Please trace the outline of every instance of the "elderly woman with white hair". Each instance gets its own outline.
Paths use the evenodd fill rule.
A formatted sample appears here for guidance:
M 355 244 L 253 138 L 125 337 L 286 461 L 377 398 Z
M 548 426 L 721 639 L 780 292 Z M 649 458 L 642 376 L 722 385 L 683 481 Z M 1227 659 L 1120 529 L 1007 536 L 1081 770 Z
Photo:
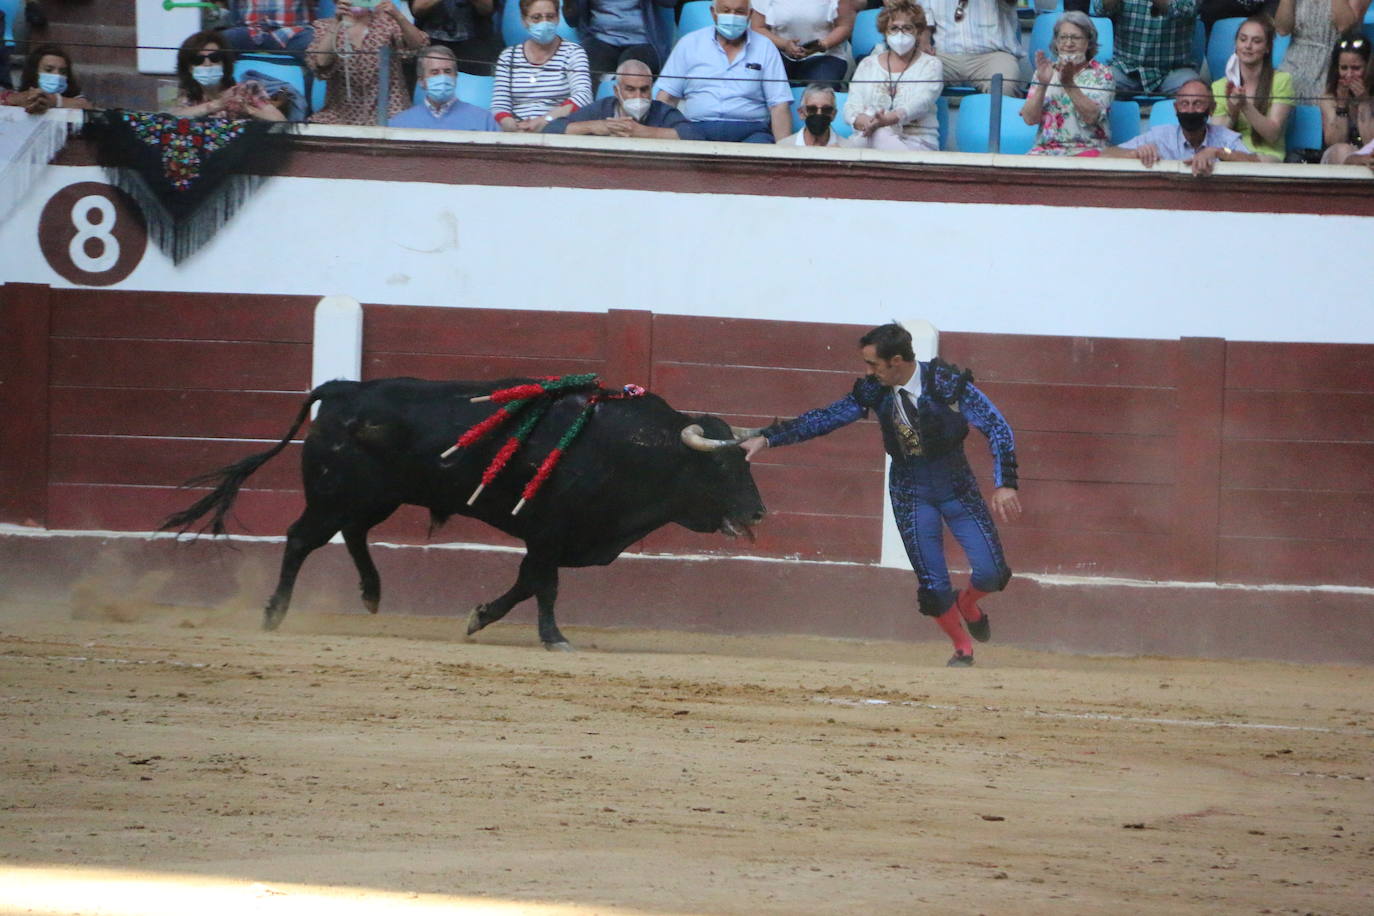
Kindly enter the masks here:
M 1026 124 L 1039 126 L 1035 143 L 1028 153 L 1034 155 L 1097 155 L 1109 145 L 1109 111 L 1114 99 L 1114 78 L 1110 68 L 1094 59 L 1098 49 L 1097 31 L 1090 18 L 1082 12 L 1072 11 L 1063 14 L 1055 24 L 1051 46 L 1052 58 L 1041 51 L 1036 52 L 1034 79 L 1020 113 Z

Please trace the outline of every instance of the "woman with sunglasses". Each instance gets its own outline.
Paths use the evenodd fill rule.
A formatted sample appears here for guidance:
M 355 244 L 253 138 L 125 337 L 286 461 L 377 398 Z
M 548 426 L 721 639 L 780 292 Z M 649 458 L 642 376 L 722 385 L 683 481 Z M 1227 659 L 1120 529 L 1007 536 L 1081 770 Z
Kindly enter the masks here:
M 282 98 L 270 99 L 261 84 L 255 81 L 236 84 L 232 74 L 232 58 L 227 49 L 227 42 L 219 31 L 208 30 L 192 34 L 181 45 L 177 57 L 178 97 L 167 113 L 184 118 L 223 117 L 281 121 L 286 120 Z
M 852 78 L 849 95 L 844 107 L 844 118 L 854 129 L 846 146 L 890 150 L 939 150 L 939 140 L 936 104 L 943 88 L 942 65 L 938 58 L 921 50 L 928 26 L 924 8 L 910 0 L 889 0 L 877 17 L 877 29 L 884 38 L 885 48 L 863 59 Z
M 1374 102 L 1371 98 L 1374 72 L 1371 68 L 1371 43 L 1366 37 L 1340 39 L 1333 48 L 1327 76 L 1326 93 L 1318 101 L 1323 120 L 1324 140 L 1328 146 L 1321 159 L 1322 164 L 1342 164 L 1374 138 Z
M 1234 48 L 1235 69 L 1228 65 L 1228 73 L 1211 83 L 1216 105 L 1212 123 L 1240 133 L 1247 147 L 1264 161 L 1281 162 L 1285 159 L 1287 122 L 1294 106 L 1293 76 L 1273 68 L 1272 57 L 1275 29 L 1268 17 L 1261 14 L 1246 19 L 1237 30 Z
M 1039 126 L 1034 145 L 1027 153 L 1038 155 L 1095 155 L 1109 144 L 1109 113 L 1115 94 L 1113 73 L 1110 68 L 1095 59 L 1098 49 L 1097 31 L 1089 16 L 1077 10 L 1063 14 L 1055 24 L 1050 45 L 1053 58 L 1040 51 L 1036 51 L 1034 79 L 1020 112 L 1025 124 Z
M 0 104 L 24 108 L 29 114 L 41 114 L 52 108 L 71 108 L 88 109 L 93 106 L 81 93 L 69 55 L 59 46 L 49 44 L 36 47 L 26 56 L 18 91 L 0 90 Z
M 1313 104 L 1324 92 L 1331 49 L 1341 34 L 1359 30 L 1371 0 L 1279 0 L 1275 18 L 1277 34 L 1293 36 L 1279 69 L 1292 74 L 1295 99 L 1291 104 Z

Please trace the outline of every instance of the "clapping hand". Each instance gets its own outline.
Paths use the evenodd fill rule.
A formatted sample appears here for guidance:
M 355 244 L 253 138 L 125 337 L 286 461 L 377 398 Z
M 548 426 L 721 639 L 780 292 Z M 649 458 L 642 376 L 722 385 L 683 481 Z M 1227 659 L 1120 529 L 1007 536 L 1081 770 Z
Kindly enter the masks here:
M 1037 50 L 1035 56 L 1035 67 L 1034 78 L 1037 83 L 1047 86 L 1052 80 L 1054 72 L 1054 63 L 1043 50 Z
M 1232 122 L 1240 116 L 1247 104 L 1247 97 L 1244 89 L 1228 82 L 1226 93 L 1227 113 Z
M 1082 70 L 1084 66 L 1083 64 L 1069 61 L 1060 61 L 1058 67 L 1061 84 L 1066 90 L 1075 87 L 1075 75 Z

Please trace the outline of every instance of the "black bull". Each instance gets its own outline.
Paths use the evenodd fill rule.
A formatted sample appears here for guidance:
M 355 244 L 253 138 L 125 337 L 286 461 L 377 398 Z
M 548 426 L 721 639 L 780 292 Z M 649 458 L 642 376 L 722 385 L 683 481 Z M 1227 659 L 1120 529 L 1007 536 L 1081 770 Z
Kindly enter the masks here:
M 538 602 L 538 635 L 548 649 L 571 648 L 556 625 L 554 613 L 559 568 L 609 564 L 629 546 L 671 521 L 697 532 L 749 533 L 765 512 L 742 451 L 730 439 L 744 433 L 711 416 L 687 417 L 654 395 L 599 400 L 586 426 L 536 496 L 514 516 L 511 511 L 541 462 L 586 405 L 590 392 L 570 393 L 553 402 L 524 446 L 470 507 L 468 501 L 492 458 L 518 421 L 511 421 L 476 444 L 440 458 L 459 437 L 497 409 L 491 402 L 472 404 L 469 398 L 530 380 L 514 379 L 488 383 L 397 378 L 364 382 L 334 381 L 311 391 L 289 431 L 273 448 L 187 482 L 187 486 L 214 485 L 213 491 L 187 509 L 169 517 L 161 528 L 184 530 L 209 513 L 206 528 L 219 535 L 240 487 L 255 471 L 287 446 L 317 400 L 321 405 L 303 444 L 302 468 L 306 508 L 289 529 L 278 584 L 265 609 L 264 627 L 274 630 L 286 614 L 297 575 L 306 557 L 340 531 L 359 573 L 363 604 L 375 614 L 380 600 L 380 577 L 367 548 L 367 533 L 404 503 L 428 508 L 436 526 L 453 514 L 474 517 L 526 543 L 516 582 L 505 594 L 472 610 L 466 623 L 469 635 L 506 615 L 516 604 L 534 595 Z

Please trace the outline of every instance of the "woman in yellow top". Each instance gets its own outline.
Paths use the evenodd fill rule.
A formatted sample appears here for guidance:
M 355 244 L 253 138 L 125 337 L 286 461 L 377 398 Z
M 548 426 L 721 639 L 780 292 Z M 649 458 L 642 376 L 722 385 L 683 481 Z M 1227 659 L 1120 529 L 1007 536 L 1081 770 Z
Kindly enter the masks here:
M 1235 52 L 1227 67 L 1227 74 L 1211 84 L 1217 105 L 1211 122 L 1241 133 L 1246 145 L 1264 161 L 1283 162 L 1286 154 L 1285 132 L 1288 118 L 1295 104 L 1291 74 L 1273 69 L 1272 58 L 1275 29 L 1269 17 L 1258 15 L 1246 20 L 1239 28 L 1235 43 Z

